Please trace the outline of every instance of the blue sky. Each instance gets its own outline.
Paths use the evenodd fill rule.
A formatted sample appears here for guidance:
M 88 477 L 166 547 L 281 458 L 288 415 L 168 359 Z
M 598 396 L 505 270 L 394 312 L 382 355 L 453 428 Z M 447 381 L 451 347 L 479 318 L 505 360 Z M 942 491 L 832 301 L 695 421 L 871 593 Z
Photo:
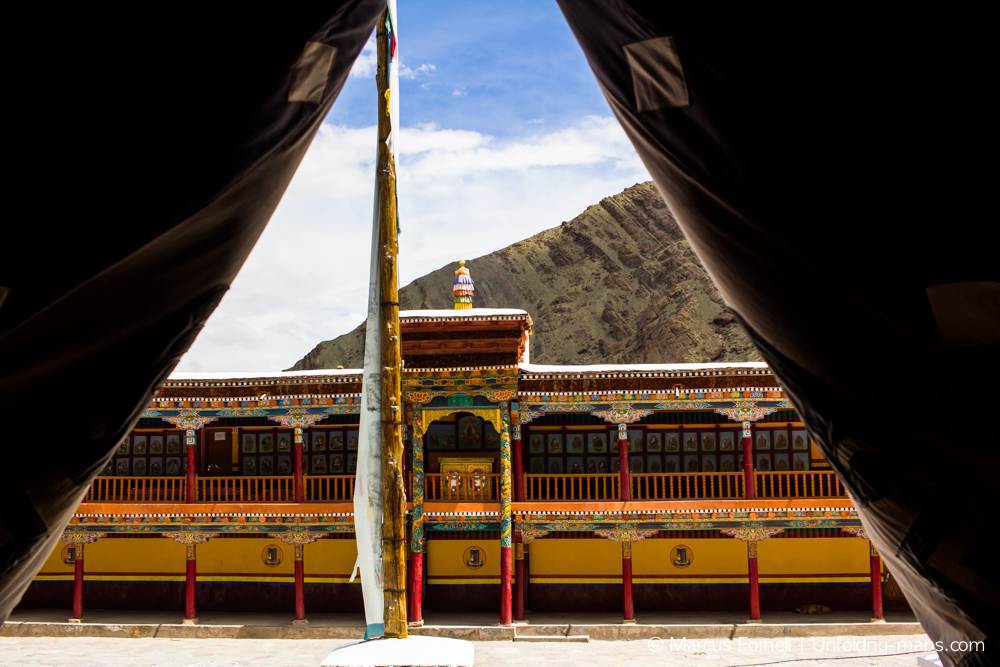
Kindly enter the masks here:
M 398 0 L 401 128 L 397 134 L 401 286 L 452 261 L 482 256 L 573 218 L 587 207 L 649 177 L 607 105 L 581 51 L 554 2 L 417 2 Z M 254 372 L 286 369 L 320 342 L 350 331 L 363 321 L 366 301 L 374 182 L 376 86 L 373 37 L 355 64 L 342 91 L 261 238 L 221 304 L 177 369 L 188 372 Z

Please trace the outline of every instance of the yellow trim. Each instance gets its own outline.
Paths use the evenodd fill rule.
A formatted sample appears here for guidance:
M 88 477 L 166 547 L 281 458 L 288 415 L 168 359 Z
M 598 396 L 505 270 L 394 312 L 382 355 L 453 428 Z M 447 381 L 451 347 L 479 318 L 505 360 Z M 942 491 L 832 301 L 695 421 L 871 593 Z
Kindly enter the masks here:
M 183 582 L 187 579 L 185 575 L 176 575 L 172 576 L 168 575 L 161 576 L 145 575 L 92 575 L 84 574 L 84 581 L 128 581 L 151 582 L 156 581 Z
M 850 576 L 842 577 L 759 577 L 759 583 L 867 583 L 871 580 L 869 576 L 860 577 Z
M 34 577 L 33 581 L 73 581 L 75 577 L 72 574 L 68 575 L 61 574 L 57 575 L 39 574 Z
M 745 576 L 730 576 L 726 577 L 719 577 L 707 578 L 697 577 L 670 579 L 637 577 L 633 579 L 633 584 L 647 584 L 666 585 L 689 584 L 749 584 L 749 579 Z
M 198 582 L 231 582 L 254 583 L 294 583 L 295 579 L 294 576 L 289 576 L 285 575 L 269 577 L 252 577 L 252 578 L 237 576 L 225 576 L 199 575 L 197 578 Z
M 530 583 L 563 584 L 580 584 L 584 583 L 603 584 L 622 584 L 621 576 L 616 577 L 598 578 L 551 578 L 530 576 Z
M 440 578 L 432 577 L 428 576 L 428 584 L 443 585 L 447 585 L 470 584 L 479 585 L 500 584 L 500 578 L 476 578 L 462 579 Z

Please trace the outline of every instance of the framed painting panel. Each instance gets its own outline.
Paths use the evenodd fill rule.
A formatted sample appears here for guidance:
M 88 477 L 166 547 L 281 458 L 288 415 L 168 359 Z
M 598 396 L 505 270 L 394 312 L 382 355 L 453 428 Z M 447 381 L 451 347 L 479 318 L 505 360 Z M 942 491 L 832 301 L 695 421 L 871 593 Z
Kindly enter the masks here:
M 539 456 L 530 457 L 530 474 L 545 474 L 545 461 L 544 457 Z
M 809 453 L 804 453 L 796 452 L 792 454 L 793 458 L 793 471 L 808 471 L 810 468 Z
M 330 461 L 330 474 L 343 474 L 344 470 L 344 454 L 331 454 Z
M 609 450 L 607 447 L 607 435 L 604 433 L 591 433 L 587 435 L 587 449 L 588 453 L 599 454 L 606 454 Z
M 585 450 L 584 440 L 587 434 L 577 433 L 572 433 L 567 435 L 567 452 L 571 454 L 582 454 Z
M 688 452 L 694 452 L 698 451 L 698 436 L 696 433 L 688 432 L 683 434 L 683 451 Z
M 663 471 L 662 455 L 658 454 L 647 455 L 647 471 L 650 473 L 662 473 Z M 654 437 L 653 435 L 650 440 Z
M 676 452 L 680 451 L 680 438 L 676 432 L 666 432 L 663 437 L 664 439 L 664 450 L 667 452 Z
M 117 455 L 126 455 L 130 454 L 131 450 L 130 441 L 131 440 L 129 436 L 126 436 L 120 444 L 116 452 Z
M 242 458 L 242 474 L 245 476 L 254 476 L 258 474 L 257 469 L 257 461 L 255 456 L 246 456 Z
M 756 454 L 756 470 L 763 472 L 768 472 L 772 470 L 771 463 L 771 455 L 764 453 L 766 454 Z
M 102 471 L 99 476 L 113 476 L 114 472 L 114 460 L 109 460 Z
M 261 456 L 259 459 L 259 475 L 274 475 L 275 470 L 274 463 L 274 456 Z
M 261 433 L 258 440 L 259 449 L 261 453 L 272 453 L 275 449 L 275 439 L 273 433 Z
M 292 470 L 291 456 L 287 455 L 280 455 L 276 457 L 277 465 L 276 474 L 281 475 L 290 475 L 294 473 L 293 468 Z
M 630 452 L 643 452 L 645 448 L 645 436 L 644 431 L 636 429 L 637 430 L 629 429 L 628 431 L 629 449 Z
M 481 418 L 474 416 L 468 416 L 458 419 L 458 449 L 481 449 L 483 445 L 483 431 Z
M 630 472 L 635 473 L 645 473 L 644 456 L 631 456 L 629 462 Z
M 349 454 L 347 460 L 347 467 L 348 465 L 347 474 L 356 474 L 357 458 L 357 454 Z
M 147 452 L 147 436 L 136 436 L 133 438 L 132 449 L 132 454 L 137 455 L 145 455 Z
M 547 472 L 550 474 L 561 474 L 564 472 L 563 467 L 562 457 L 549 457 L 548 462 L 548 468 Z
M 583 474 L 585 470 L 584 465 L 584 458 L 581 456 L 569 456 L 567 459 L 567 472 L 570 474 Z
M 664 471 L 667 473 L 676 473 L 680 472 L 681 464 L 679 455 L 672 455 L 668 454 L 665 456 Z
M 241 437 L 241 452 L 244 454 L 251 454 L 257 452 L 257 436 L 254 434 L 244 433 Z
M 321 431 L 319 432 L 313 432 L 311 439 L 312 440 L 311 447 L 311 452 L 324 452 L 327 448 L 327 434 Z
M 500 450 L 500 435 L 490 422 L 484 421 L 483 424 L 484 429 L 483 434 L 484 444 L 484 448 L 490 450 Z
M 720 460 L 720 466 L 719 468 L 720 472 L 737 472 L 735 465 L 735 456 L 732 454 L 721 454 L 719 458 Z
M 607 474 L 609 469 L 608 464 L 608 460 L 606 457 L 596 456 L 588 456 L 586 462 L 586 472 L 589 474 Z
M 620 457 L 611 457 L 611 472 L 616 474 L 620 472 Z
M 327 463 L 327 459 L 326 455 L 312 455 L 311 475 L 326 475 L 328 470 Z
M 116 459 L 115 464 L 115 476 L 129 476 L 130 472 L 130 461 L 126 457 L 121 459 Z
M 359 431 L 347 431 L 347 451 L 357 451 L 358 447 Z
M 168 434 L 166 438 L 166 454 L 180 454 L 180 446 L 181 436 L 178 434 Z
M 700 463 L 698 455 L 685 455 L 683 461 L 684 469 L 682 472 L 688 473 L 700 471 Z
M 329 434 L 329 440 L 328 444 L 331 451 L 344 451 L 344 442 L 343 433 L 340 431 L 331 431 Z
M 775 450 L 789 450 L 789 439 L 787 430 L 776 430 L 773 432 L 774 440 L 773 442 Z
M 559 434 L 549 434 L 547 441 L 547 452 L 550 454 L 560 454 L 563 452 L 562 443 L 562 436 Z
M 279 432 L 276 437 L 277 439 L 277 443 L 276 450 L 279 452 L 292 452 L 293 437 L 291 432 Z
M 440 450 L 445 448 L 445 442 L 446 438 L 451 438 L 451 442 L 454 443 L 454 426 L 451 424 L 432 424 L 427 430 L 425 434 L 425 445 L 427 449 Z
M 663 439 L 662 441 L 663 434 L 656 432 L 647 433 L 646 446 L 646 451 L 652 453 L 662 452 L 663 446 Z
M 149 454 L 163 455 L 164 451 L 164 440 L 162 435 L 157 435 L 155 436 L 150 436 L 149 443 Z
M 164 472 L 164 459 L 161 457 L 151 457 L 149 460 L 149 476 L 163 476 Z
M 706 452 L 714 452 L 717 448 L 717 443 L 715 431 L 701 432 L 701 451 Z
M 617 430 L 611 430 L 609 434 L 609 448 L 610 453 L 615 454 L 619 454 L 619 446 L 620 440 L 618 436 L 619 435 Z
M 740 442 L 739 432 L 735 431 L 721 431 L 719 437 L 719 450 L 723 452 L 729 452 L 734 451 Z
M 702 456 L 702 472 L 707 472 L 711 473 L 718 472 L 718 466 L 717 455 L 713 454 L 707 454 Z
M 767 451 L 771 449 L 771 433 L 768 429 L 767 431 L 756 431 L 754 438 L 755 451 Z
M 133 476 L 145 476 L 147 473 L 147 463 L 145 457 L 142 457 L 133 459 L 132 472 Z
M 774 471 L 785 472 L 790 470 L 789 455 L 788 453 L 776 453 L 773 455 L 774 461 Z
M 167 476 L 181 476 L 181 459 L 178 457 L 168 457 L 165 461 L 165 470 Z
M 809 451 L 809 438 L 806 430 L 794 430 L 791 435 L 792 445 L 792 449 L 798 451 Z
M 545 451 L 543 439 L 542 435 L 535 433 L 530 435 L 529 446 L 529 454 L 541 454 Z

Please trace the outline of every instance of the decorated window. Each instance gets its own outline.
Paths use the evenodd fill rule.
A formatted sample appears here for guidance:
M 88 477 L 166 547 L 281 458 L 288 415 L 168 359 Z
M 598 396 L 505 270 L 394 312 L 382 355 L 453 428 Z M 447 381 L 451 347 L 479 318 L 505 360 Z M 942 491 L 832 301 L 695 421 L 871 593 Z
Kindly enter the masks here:
M 182 444 L 185 432 L 178 430 L 144 430 L 132 432 L 121 441 L 114 455 L 100 475 L 122 477 L 137 476 L 142 477 L 146 476 L 167 477 L 182 476 L 186 474 L 186 459 Z
M 760 472 L 771 472 L 806 471 L 810 470 L 810 441 L 806 430 L 789 426 L 779 427 L 768 425 L 761 427 L 754 425 L 752 432 L 752 437 L 755 469 Z
M 358 425 L 339 425 L 334 427 L 320 426 L 303 429 L 302 469 L 304 475 L 340 475 L 353 474 L 356 469 L 358 434 Z M 239 428 L 240 471 L 245 476 L 290 476 L 294 474 L 294 431 L 276 426 L 272 428 Z

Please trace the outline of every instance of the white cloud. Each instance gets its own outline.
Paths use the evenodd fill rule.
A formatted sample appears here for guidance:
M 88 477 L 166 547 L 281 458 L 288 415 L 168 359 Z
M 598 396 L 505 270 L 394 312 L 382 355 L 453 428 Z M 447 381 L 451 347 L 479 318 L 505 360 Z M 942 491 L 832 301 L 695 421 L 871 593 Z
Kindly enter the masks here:
M 526 122 L 529 124 L 541 124 L 545 122 L 543 118 L 533 118 L 529 120 Z
M 467 95 L 466 91 L 463 89 L 455 89 L 452 93 L 453 98 L 454 97 L 463 97 Z
M 323 125 L 271 221 L 228 294 L 180 366 L 182 370 L 227 371 L 276 370 L 290 366 L 320 342 L 350 331 L 363 320 L 368 278 L 376 134 L 374 127 L 357 129 Z M 611 118 L 589 117 L 574 127 L 502 142 L 479 132 L 442 128 L 433 123 L 403 130 L 398 138 L 400 154 L 398 189 L 402 232 L 400 239 L 400 279 L 402 285 L 453 260 L 476 258 L 572 218 L 597 201 L 649 177 L 617 122 Z
M 414 79 L 423 74 L 428 74 L 436 70 L 436 66 L 432 64 L 422 64 L 414 69 L 408 67 L 400 60 L 399 71 L 399 77 L 406 79 Z
M 372 78 L 376 75 L 377 65 L 376 41 L 374 35 L 366 43 L 351 69 L 349 76 L 353 78 Z M 428 75 L 436 71 L 436 65 L 424 62 L 415 68 L 409 68 L 401 58 L 399 65 L 399 78 L 412 80 L 422 75 Z

